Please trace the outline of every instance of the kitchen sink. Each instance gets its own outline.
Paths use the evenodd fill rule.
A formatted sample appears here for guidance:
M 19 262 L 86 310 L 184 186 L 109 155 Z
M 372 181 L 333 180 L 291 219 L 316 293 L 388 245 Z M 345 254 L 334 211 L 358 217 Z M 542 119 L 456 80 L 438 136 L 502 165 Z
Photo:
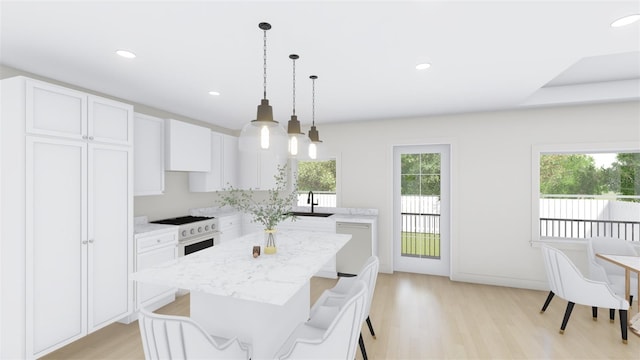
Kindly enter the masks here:
M 329 213 L 303 212 L 291 212 L 292 215 L 296 216 L 300 216 L 319 217 L 328 217 L 334 215 L 333 213 Z

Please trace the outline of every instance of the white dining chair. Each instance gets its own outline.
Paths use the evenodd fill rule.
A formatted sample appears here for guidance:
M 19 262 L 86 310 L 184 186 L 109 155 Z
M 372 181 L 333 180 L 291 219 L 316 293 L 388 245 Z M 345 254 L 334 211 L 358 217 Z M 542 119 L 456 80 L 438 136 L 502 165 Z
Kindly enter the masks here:
M 252 350 L 250 345 L 240 342 L 237 338 L 227 339 L 210 335 L 194 321 L 187 317 L 156 314 L 141 308 L 138 319 L 144 352 L 146 360 L 167 359 L 250 359 Z
M 341 298 L 335 298 L 327 305 L 316 308 L 319 316 L 310 319 L 297 326 L 280 348 L 275 355 L 275 359 L 341 359 L 350 360 L 354 359 L 358 342 L 358 336 L 366 315 L 367 289 L 365 282 L 357 280 L 353 285 L 347 295 Z
M 579 270 L 563 252 L 547 245 L 542 244 L 541 248 L 550 289 L 558 296 L 568 301 L 567 307 L 565 313 L 559 333 L 563 334 L 575 303 L 592 307 L 603 307 L 611 309 L 618 309 L 620 314 L 620 323 L 622 339 L 623 343 L 627 344 L 627 319 L 629 304 L 623 297 L 617 295 L 606 282 L 596 281 L 585 278 Z
M 625 271 L 622 267 L 600 258 L 595 255 L 598 253 L 612 255 L 638 256 L 638 253 L 632 244 L 626 240 L 617 238 L 595 237 L 588 240 L 587 250 L 588 256 L 588 260 L 589 278 L 594 280 L 607 282 L 616 293 L 620 295 L 625 295 Z M 637 274 L 632 272 L 630 282 L 630 296 L 628 300 L 632 306 L 634 296 L 638 295 L 638 287 Z M 610 311 L 610 318 L 612 321 L 614 312 Z
M 310 312 L 310 318 L 318 317 L 317 310 L 320 306 L 324 306 L 329 299 L 344 297 L 351 289 L 357 281 L 363 281 L 367 285 L 368 291 L 368 299 L 366 303 L 366 322 L 374 340 L 376 336 L 370 318 L 370 311 L 378 274 L 379 268 L 379 260 L 377 256 L 370 256 L 355 277 L 340 277 L 336 285 L 332 288 L 324 291 L 315 303 Z M 364 360 L 368 359 L 362 334 L 360 332 L 359 341 L 360 347 Z

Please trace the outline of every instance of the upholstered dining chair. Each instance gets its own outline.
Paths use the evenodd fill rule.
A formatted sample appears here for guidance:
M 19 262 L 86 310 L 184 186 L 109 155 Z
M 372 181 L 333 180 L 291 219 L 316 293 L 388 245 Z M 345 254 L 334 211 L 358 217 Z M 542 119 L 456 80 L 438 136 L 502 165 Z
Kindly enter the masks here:
M 612 255 L 639 256 L 633 245 L 627 240 L 617 238 L 595 237 L 588 240 L 587 250 L 588 256 L 588 260 L 589 278 L 599 281 L 607 282 L 616 293 L 620 295 L 625 295 L 625 272 L 623 268 L 607 261 L 596 256 L 597 253 Z M 629 304 L 632 305 L 634 295 L 638 295 L 638 287 L 637 274 L 631 273 Z M 610 309 L 610 319 L 613 320 L 614 311 Z
M 335 298 L 326 305 L 316 308 L 316 316 L 298 325 L 276 353 L 275 359 L 341 359 L 350 360 L 355 358 L 358 336 L 366 315 L 367 287 L 363 281 L 358 280 L 354 282 L 348 294 L 341 298 Z
M 210 335 L 189 317 L 163 315 L 157 314 L 141 309 L 139 313 L 139 326 L 146 360 L 168 359 L 251 359 L 251 346 L 240 342 L 236 338 L 226 339 Z
M 325 305 L 327 301 L 335 301 L 336 298 L 344 297 L 351 289 L 354 284 L 358 281 L 364 281 L 368 289 L 368 299 L 366 303 L 366 322 L 372 336 L 375 340 L 376 336 L 370 318 L 370 311 L 379 269 L 379 260 L 377 256 L 370 256 L 355 277 L 340 277 L 336 285 L 332 288 L 324 291 L 315 303 L 310 312 L 310 318 L 313 319 L 316 314 L 318 308 Z M 368 359 L 362 334 L 360 332 L 359 341 L 360 347 L 364 360 Z
M 622 339 L 623 343 L 627 344 L 627 319 L 629 304 L 623 297 L 617 295 L 606 282 L 595 281 L 585 278 L 582 274 L 566 255 L 561 251 L 552 247 L 542 244 L 541 248 L 550 289 L 558 296 L 568 301 L 567 306 L 560 330 L 561 335 L 564 332 L 575 303 L 593 307 L 603 307 L 611 309 L 618 309 L 620 314 L 620 323 Z

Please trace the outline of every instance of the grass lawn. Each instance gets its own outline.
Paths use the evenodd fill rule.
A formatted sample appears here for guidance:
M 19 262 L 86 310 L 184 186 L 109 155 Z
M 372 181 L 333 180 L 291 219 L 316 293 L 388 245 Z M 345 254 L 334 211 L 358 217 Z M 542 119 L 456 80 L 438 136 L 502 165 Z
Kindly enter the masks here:
M 422 256 L 440 258 L 440 238 L 439 234 L 427 233 L 412 233 L 402 232 L 402 255 L 417 256 Z

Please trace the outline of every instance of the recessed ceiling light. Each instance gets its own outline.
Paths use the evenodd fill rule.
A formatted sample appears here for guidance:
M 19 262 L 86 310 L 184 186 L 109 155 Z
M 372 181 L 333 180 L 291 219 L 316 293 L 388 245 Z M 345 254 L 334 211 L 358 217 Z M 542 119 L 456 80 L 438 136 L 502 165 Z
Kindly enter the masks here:
M 136 56 L 134 53 L 126 50 L 117 50 L 116 53 L 117 54 L 122 57 L 130 59 L 135 58 Z
M 422 63 L 415 66 L 417 67 L 414 67 L 418 70 L 424 70 L 430 68 L 431 64 L 427 63 Z
M 215 91 L 209 91 L 209 94 L 213 96 L 219 96 L 220 94 L 219 92 Z
M 611 27 L 620 27 L 624 26 L 629 25 L 640 20 L 640 14 L 635 14 L 627 16 L 618 19 L 612 23 L 611 22 Z

